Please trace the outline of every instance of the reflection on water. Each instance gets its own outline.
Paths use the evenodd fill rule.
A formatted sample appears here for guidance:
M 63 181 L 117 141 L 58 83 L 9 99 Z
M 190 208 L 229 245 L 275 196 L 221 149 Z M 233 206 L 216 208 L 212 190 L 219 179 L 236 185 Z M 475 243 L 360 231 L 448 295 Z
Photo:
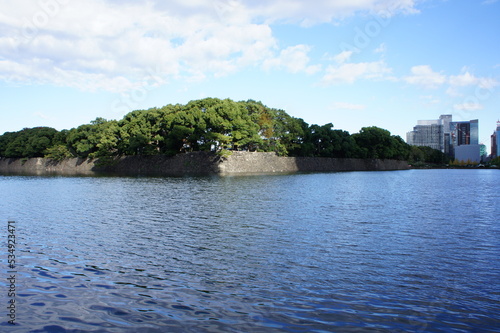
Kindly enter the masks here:
M 415 170 L 392 172 L 371 172 L 242 177 L 170 178 L 112 178 L 0 177 L 0 217 L 2 221 L 14 220 L 18 223 L 19 255 L 17 326 L 12 332 L 211 332 L 408 331 L 499 331 L 500 277 L 499 174 L 497 170 Z M 0 286 L 5 290 L 6 280 L 2 279 Z

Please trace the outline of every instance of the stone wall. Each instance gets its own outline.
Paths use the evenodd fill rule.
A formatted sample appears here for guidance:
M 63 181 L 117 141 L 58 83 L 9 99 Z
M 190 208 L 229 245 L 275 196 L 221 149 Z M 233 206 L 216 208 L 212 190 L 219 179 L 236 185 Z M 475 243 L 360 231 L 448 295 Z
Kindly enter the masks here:
M 349 159 L 331 158 L 309 157 L 280 157 L 273 153 L 262 153 L 235 152 L 219 165 L 220 174 L 241 174 L 264 173 L 285 173 L 308 172 L 328 172 L 351 171 L 377 171 L 400 170 L 407 170 L 409 167 L 407 161 L 365 159 Z
M 165 156 L 129 156 L 114 158 L 80 159 L 76 158 L 67 159 L 62 161 L 57 161 L 41 158 L 22 159 L 4 158 L 0 159 L 0 173 L 9 173 L 33 175 L 53 174 L 70 175 L 94 175 L 98 174 L 127 175 L 163 175 L 170 176 L 193 175 L 214 174 L 218 173 L 218 165 L 220 158 L 214 154 L 201 152 L 182 154 L 171 157 Z
M 14 158 L 0 158 L 0 173 L 7 174 L 45 175 L 50 174 L 84 175 L 92 175 L 96 173 L 92 170 L 95 166 L 94 161 L 90 160 L 73 158 L 58 162 L 42 158 L 32 158 L 28 159 Z
M 227 175 L 289 173 L 304 172 L 370 171 L 401 170 L 408 169 L 408 164 L 402 161 L 384 160 L 346 159 L 328 158 L 280 157 L 273 153 L 233 152 L 229 157 L 222 158 L 212 153 L 197 152 L 193 153 L 181 154 L 172 157 L 162 156 L 131 156 L 116 158 L 90 159 L 79 159 L 75 158 L 62 161 L 55 161 L 41 158 L 19 159 L 0 158 L 0 173 L 7 174 L 46 175 L 54 174 L 65 175 L 95 175 L 99 174 L 122 175 L 148 175 L 171 176 L 223 174 Z

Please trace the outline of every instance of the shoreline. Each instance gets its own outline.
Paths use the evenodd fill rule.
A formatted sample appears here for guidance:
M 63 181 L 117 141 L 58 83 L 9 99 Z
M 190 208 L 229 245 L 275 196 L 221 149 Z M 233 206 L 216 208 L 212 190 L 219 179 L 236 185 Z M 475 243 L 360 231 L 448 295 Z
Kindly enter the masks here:
M 371 159 L 363 159 L 312 157 L 281 157 L 273 153 L 233 151 L 229 156 L 222 157 L 214 153 L 202 152 L 194 152 L 176 155 L 171 157 L 163 155 L 145 156 L 125 156 L 121 157 L 89 159 L 73 158 L 57 161 L 45 158 L 0 158 L 0 174 L 47 175 L 61 175 L 76 176 L 81 175 L 156 176 L 240 175 L 277 174 L 319 172 L 366 171 L 380 171 L 407 170 L 411 169 L 406 161 Z

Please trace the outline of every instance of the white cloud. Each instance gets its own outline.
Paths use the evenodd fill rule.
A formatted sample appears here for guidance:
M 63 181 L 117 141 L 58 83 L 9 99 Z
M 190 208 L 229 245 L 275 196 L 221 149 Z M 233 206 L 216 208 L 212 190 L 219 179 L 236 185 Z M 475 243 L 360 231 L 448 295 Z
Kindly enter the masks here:
M 289 47 L 281 51 L 278 57 L 268 59 L 264 61 L 263 66 L 265 69 L 278 68 L 283 68 L 292 73 L 304 72 L 308 74 L 313 74 L 317 72 L 321 69 L 321 65 L 310 65 L 310 59 L 308 55 L 312 47 L 305 45 L 297 45 L 295 46 Z
M 310 25 L 332 21 L 361 12 L 397 14 L 415 12 L 415 0 L 366 0 L 344 1 L 318 0 L 313 3 L 297 0 L 217 0 L 213 1 L 193 0 L 174 0 L 170 1 L 148 0 L 127 1 L 109 0 L 88 0 L 84 2 L 64 0 L 35 1 L 29 0 L 0 0 L 0 27 L 0 80 L 21 83 L 37 83 L 76 87 L 80 89 L 102 89 L 121 92 L 141 84 L 148 77 L 151 69 L 166 82 L 170 79 L 198 80 L 211 76 L 221 76 L 252 66 L 278 67 L 294 73 L 315 73 L 322 68 L 318 65 L 310 64 L 307 46 L 300 45 L 280 50 L 269 23 L 283 21 Z M 374 74 L 376 64 L 367 64 L 365 69 L 357 68 L 367 75 Z
M 36 117 L 41 118 L 39 119 L 48 120 L 52 118 L 50 117 L 45 114 L 41 112 L 37 112 L 33 113 L 33 116 Z
M 441 73 L 434 72 L 430 66 L 426 65 L 421 65 L 419 66 L 415 66 L 411 68 L 412 75 L 404 78 L 405 81 L 411 84 L 418 85 L 427 88 L 437 88 L 446 84 L 449 86 L 446 92 L 449 96 L 458 97 L 463 95 L 459 88 L 474 86 L 491 91 L 499 84 L 495 79 L 491 78 L 477 77 L 469 72 L 465 66 L 462 70 L 462 73 L 458 75 L 452 75 L 448 76 Z
M 346 63 L 338 65 L 330 65 L 326 70 L 322 82 L 326 85 L 344 83 L 351 83 L 351 84 L 360 79 L 387 79 L 392 72 L 392 69 L 388 67 L 383 61 L 377 61 L 375 62 L 351 63 Z
M 464 95 L 455 87 L 450 87 L 446 90 L 446 94 L 450 96 L 451 97 L 463 97 Z
M 232 14 L 239 18 L 238 23 L 230 24 L 220 20 L 212 4 L 199 7 L 195 12 L 185 11 L 185 16 L 181 15 L 186 6 L 198 6 L 202 2 L 192 0 L 181 4 L 173 2 L 170 7 L 161 9 L 151 2 L 135 2 L 116 4 L 110 1 L 94 0 L 83 3 L 74 1 L 54 8 L 50 11 L 28 5 L 29 1 L 19 0 L 17 6 L 7 6 L 17 17 L 16 21 L 0 15 L 0 24 L 8 24 L 9 35 L 0 33 L 0 69 L 0 79 L 7 81 L 28 82 L 69 86 L 87 90 L 102 89 L 120 92 L 138 85 L 149 76 L 148 71 L 155 67 L 155 75 L 163 77 L 165 82 L 168 78 L 198 79 L 210 75 L 220 76 L 260 62 L 272 55 L 276 42 L 268 25 L 251 23 L 236 5 Z
M 384 54 L 386 51 L 386 45 L 387 44 L 384 43 L 380 44 L 378 48 L 374 50 L 374 53 L 379 53 Z
M 416 66 L 411 68 L 412 75 L 404 78 L 405 81 L 411 84 L 422 86 L 426 88 L 436 88 L 442 85 L 447 82 L 447 77 L 440 73 L 434 72 L 430 66 L 424 65 Z
M 454 109 L 458 111 L 478 111 L 484 109 L 484 107 L 483 105 L 478 103 L 474 103 L 470 102 L 471 103 L 456 104 L 454 105 Z
M 367 107 L 364 105 L 360 104 L 356 104 L 345 102 L 336 102 L 331 105 L 330 109 L 334 110 L 353 111 L 358 111 L 363 110 Z
M 353 51 L 344 51 L 333 57 L 333 60 L 339 64 L 342 64 L 350 60 L 351 57 L 353 53 Z
M 479 79 L 472 75 L 467 71 L 466 72 L 460 75 L 452 76 L 450 76 L 449 81 L 450 85 L 455 86 L 461 86 L 461 87 L 465 86 L 474 85 L 478 84 L 479 80 Z
M 449 80 L 449 84 L 452 85 L 448 91 L 450 95 L 459 95 L 458 88 L 459 87 L 475 86 L 482 89 L 489 91 L 491 93 L 498 84 L 498 83 L 495 79 L 491 78 L 477 77 L 471 74 L 467 71 L 463 72 L 465 73 L 455 76 L 450 76 Z
M 299 23 L 305 26 L 328 22 L 347 17 L 359 12 L 363 12 L 382 15 L 386 17 L 401 13 L 407 14 L 419 12 L 416 8 L 416 1 L 412 0 L 355 0 L 351 1 L 343 0 L 338 1 L 326 0 L 317 0 L 311 2 L 300 0 L 276 0 L 272 1 L 262 0 L 243 0 L 256 17 L 262 16 L 271 22 L 278 21 L 282 21 L 290 23 Z
M 420 96 L 420 98 L 424 103 L 426 105 L 435 105 L 440 104 L 441 101 L 439 99 L 432 95 L 427 95 L 429 96 Z

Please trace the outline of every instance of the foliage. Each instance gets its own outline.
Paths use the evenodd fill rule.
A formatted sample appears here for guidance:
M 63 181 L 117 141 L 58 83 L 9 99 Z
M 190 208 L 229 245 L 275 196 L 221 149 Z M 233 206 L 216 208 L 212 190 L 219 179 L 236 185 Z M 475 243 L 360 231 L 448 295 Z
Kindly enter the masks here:
M 469 159 L 465 161 L 463 160 L 456 160 L 456 159 L 450 162 L 450 164 L 451 166 L 456 167 L 465 167 L 476 166 L 480 164 L 476 162 L 474 162 Z
M 54 138 L 58 131 L 49 127 L 36 127 L 31 129 L 27 128 L 17 132 L 8 132 L 1 136 L 0 137 L 0 156 L 7 157 L 43 157 L 47 148 L 51 147 L 55 141 Z
M 99 118 L 73 129 L 60 131 L 49 128 L 32 128 L 0 136 L 0 157 L 25 157 L 44 156 L 57 160 L 70 157 L 93 158 L 112 158 L 125 155 L 174 155 L 179 153 L 195 151 L 212 151 L 221 156 L 227 156 L 234 150 L 274 152 L 282 156 L 309 156 L 351 158 L 381 158 L 406 159 L 411 155 L 421 157 L 419 152 L 412 155 L 413 150 L 400 138 L 392 135 L 386 130 L 375 127 L 364 128 L 357 134 L 351 135 L 345 131 L 334 129 L 333 124 L 317 125 L 309 125 L 303 119 L 292 117 L 284 111 L 267 107 L 260 102 L 252 100 L 236 102 L 229 99 L 206 98 L 192 101 L 184 105 L 167 105 L 161 108 L 131 111 L 120 120 L 108 120 Z
M 46 152 L 45 157 L 53 160 L 60 161 L 69 158 L 73 157 L 73 156 L 66 145 L 57 145 L 47 149 Z
M 493 165 L 500 166 L 500 156 L 499 156 L 495 158 L 494 158 L 490 161 L 490 165 Z
M 389 131 L 376 127 L 363 127 L 359 133 L 353 135 L 355 141 L 359 147 L 360 151 L 359 157 L 363 158 L 380 159 L 392 159 L 405 160 L 409 157 L 411 149 L 399 136 L 392 136 Z
M 412 164 L 427 163 L 444 165 L 450 163 L 450 157 L 439 150 L 434 149 L 430 147 L 424 146 L 411 146 L 408 161 Z
M 322 126 L 316 125 L 311 125 L 307 131 L 305 137 L 300 155 L 305 156 L 333 157 L 344 158 L 360 157 L 360 151 L 359 147 L 352 136 L 348 132 L 340 130 L 333 130 L 333 124 L 329 123 Z

